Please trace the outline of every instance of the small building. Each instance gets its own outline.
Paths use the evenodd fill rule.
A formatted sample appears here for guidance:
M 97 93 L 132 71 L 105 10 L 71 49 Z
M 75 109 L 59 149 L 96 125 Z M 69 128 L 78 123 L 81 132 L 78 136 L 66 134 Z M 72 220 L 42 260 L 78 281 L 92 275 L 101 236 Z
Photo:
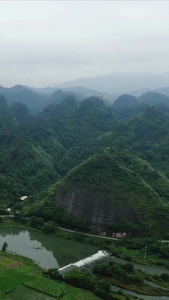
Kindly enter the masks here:
M 22 196 L 20 199 L 20 201 L 24 201 L 28 199 L 28 196 Z
M 112 234 L 112 237 L 115 238 L 122 238 L 126 236 L 127 235 L 126 232 L 116 232 Z

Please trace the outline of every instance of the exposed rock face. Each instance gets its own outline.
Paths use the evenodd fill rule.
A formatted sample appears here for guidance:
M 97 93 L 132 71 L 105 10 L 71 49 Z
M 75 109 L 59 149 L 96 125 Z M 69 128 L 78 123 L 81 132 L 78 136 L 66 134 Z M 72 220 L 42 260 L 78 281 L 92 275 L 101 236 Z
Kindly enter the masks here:
M 75 217 L 85 221 L 90 225 L 95 226 L 101 230 L 105 229 L 105 225 L 111 224 L 118 221 L 122 218 L 130 215 L 132 220 L 134 217 L 132 212 L 129 208 L 125 207 L 119 212 L 115 199 L 112 194 L 112 197 L 108 199 L 104 198 L 104 196 L 99 193 L 90 194 L 86 191 L 75 187 L 73 190 L 65 191 L 61 188 L 57 191 L 55 199 L 56 205 L 60 207 L 67 213 Z

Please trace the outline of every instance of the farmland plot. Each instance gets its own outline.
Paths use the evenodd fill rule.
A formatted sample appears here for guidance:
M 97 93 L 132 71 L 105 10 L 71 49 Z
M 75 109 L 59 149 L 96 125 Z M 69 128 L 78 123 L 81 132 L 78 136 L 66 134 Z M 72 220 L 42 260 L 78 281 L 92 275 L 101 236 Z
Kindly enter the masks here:
M 20 286 L 22 287 L 18 287 L 11 291 L 8 295 L 9 299 L 14 300 L 56 300 L 56 298 L 54 298 L 48 295 L 43 294 L 37 291 L 24 286 Z
M 66 292 L 62 298 L 62 300 L 71 300 L 69 299 L 74 300 L 101 300 L 101 298 L 99 298 L 99 297 L 95 295 L 91 292 L 85 290 L 72 287 L 68 287 L 66 291 Z
M 25 266 L 22 266 L 18 268 L 17 267 L 17 271 L 21 273 L 26 274 L 34 269 L 32 267 L 28 265 L 23 265 Z
M 0 299 L 3 300 L 10 300 L 10 298 L 6 295 L 5 294 L 5 293 L 0 290 Z
M 19 273 L 19 272 L 12 270 L 7 270 L 1 274 L 0 281 L 0 289 L 4 292 L 8 292 L 12 290 L 14 288 L 22 284 L 27 281 L 35 279 L 33 278 L 35 277 Z
M 30 280 L 34 280 L 35 277 L 20 273 L 14 270 L 8 270 L 2 274 L 2 277 L 7 278 L 9 279 L 7 280 L 13 280 L 20 283 L 21 284 L 22 284 Z
M 67 286 L 65 283 L 62 283 L 48 279 L 43 277 L 40 277 L 32 281 L 28 282 L 27 281 L 24 285 L 31 288 L 36 290 L 42 293 L 44 293 L 54 297 L 58 297 L 58 299 L 65 290 Z
M 8 292 L 11 291 L 11 290 L 19 285 L 21 284 L 16 281 L 10 279 L 10 280 L 7 278 L 5 278 L 1 276 L 0 279 L 0 290 L 4 292 Z
M 6 271 L 8 269 L 5 267 L 0 265 L 0 275 Z

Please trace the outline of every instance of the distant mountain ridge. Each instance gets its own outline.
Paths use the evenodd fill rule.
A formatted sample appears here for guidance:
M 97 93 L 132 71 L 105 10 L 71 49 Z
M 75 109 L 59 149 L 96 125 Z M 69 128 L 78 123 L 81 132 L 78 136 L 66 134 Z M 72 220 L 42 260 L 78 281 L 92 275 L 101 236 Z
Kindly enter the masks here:
M 16 86 L 9 88 L 5 88 L 1 86 L 0 87 L 0 94 L 4 96 L 5 96 L 7 103 L 12 104 L 10 103 L 17 102 L 21 102 L 26 105 L 29 109 L 30 112 L 36 115 L 37 113 L 38 115 L 39 111 L 43 110 L 43 107 L 45 99 L 41 95 L 37 94 L 21 85 L 16 85 Z
M 112 105 L 115 98 L 111 95 L 110 95 L 93 90 L 90 90 L 83 87 L 69 88 L 61 89 L 57 88 L 40 88 L 42 89 L 28 87 L 28 86 L 17 85 L 10 88 L 5 88 L 0 85 L 0 95 L 5 96 L 7 103 L 11 104 L 15 102 L 20 102 L 27 106 L 30 113 L 34 115 L 37 115 L 43 111 L 47 106 L 61 103 L 62 100 L 70 95 L 74 96 L 78 101 L 82 101 L 86 98 L 92 96 L 97 96 L 104 99 L 108 105 Z
M 144 92 L 155 89 L 160 89 L 165 88 L 169 86 L 169 73 L 163 73 L 159 74 L 144 72 L 140 73 L 115 73 L 108 75 L 104 75 L 88 78 L 80 78 L 76 80 L 61 83 L 57 85 L 61 88 L 67 88 L 79 86 L 83 86 L 89 89 L 93 89 L 102 92 L 117 95 L 124 93 L 130 93 L 132 94 L 138 90 L 142 90 Z
M 70 95 L 74 96 L 78 101 L 82 101 L 88 97 L 96 96 L 104 100 L 105 104 L 110 107 L 115 103 L 119 102 L 119 97 L 121 97 L 121 106 L 124 98 L 126 105 L 128 107 L 129 102 L 125 100 L 126 96 L 130 96 L 130 100 L 133 96 L 137 97 L 135 98 L 138 103 L 144 103 L 152 105 L 156 105 L 158 103 L 162 103 L 168 105 L 169 88 L 166 87 L 162 89 L 156 89 L 156 92 L 150 89 L 140 91 L 137 91 L 125 94 L 120 92 L 120 96 L 116 95 L 117 96 L 113 95 L 84 87 L 85 86 L 76 86 L 63 88 L 61 89 L 57 87 L 55 88 L 43 88 L 39 89 L 20 85 L 15 86 L 10 88 L 5 88 L 0 85 L 0 94 L 5 96 L 7 103 L 11 104 L 15 102 L 20 102 L 28 107 L 29 112 L 33 115 L 37 115 L 50 105 L 57 104 L 61 103 L 62 100 Z M 132 105 L 130 102 L 130 107 Z

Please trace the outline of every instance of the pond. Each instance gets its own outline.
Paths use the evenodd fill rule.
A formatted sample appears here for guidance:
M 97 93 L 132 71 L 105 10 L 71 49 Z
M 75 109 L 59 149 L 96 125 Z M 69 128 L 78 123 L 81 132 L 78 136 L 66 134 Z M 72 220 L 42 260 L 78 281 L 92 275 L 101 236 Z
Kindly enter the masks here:
M 70 263 L 76 262 L 80 259 L 87 257 L 95 253 L 99 250 L 98 247 L 77 242 L 63 239 L 53 236 L 47 235 L 37 231 L 32 230 L 28 230 L 17 228 L 0 228 L 0 250 L 6 241 L 8 245 L 7 252 L 11 252 L 20 255 L 28 257 L 35 261 L 35 262 L 44 269 L 55 268 L 61 267 Z

